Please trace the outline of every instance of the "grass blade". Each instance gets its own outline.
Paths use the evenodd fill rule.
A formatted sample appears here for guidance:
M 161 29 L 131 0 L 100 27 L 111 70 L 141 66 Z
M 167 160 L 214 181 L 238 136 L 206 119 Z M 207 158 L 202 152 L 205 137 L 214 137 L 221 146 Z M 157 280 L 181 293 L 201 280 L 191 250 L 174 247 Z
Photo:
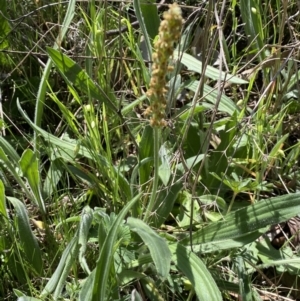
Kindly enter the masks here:
M 41 79 L 37 96 L 37 100 L 35 110 L 35 116 L 34 123 L 40 128 L 42 119 L 46 93 L 47 87 L 47 82 L 50 74 L 52 62 L 53 61 L 49 60 L 46 65 Z M 69 0 L 68 6 L 66 14 L 62 24 L 62 29 L 56 40 L 56 41 L 53 47 L 56 49 L 58 48 L 62 40 L 66 34 L 73 19 L 75 12 L 76 0 Z M 38 141 L 36 133 L 34 133 L 34 146 L 36 150 L 38 146 Z
M 94 98 L 101 102 L 103 101 L 114 113 L 118 111 L 115 105 L 111 101 L 104 91 L 102 90 L 100 86 L 95 84 L 86 72 L 77 64 L 71 59 L 59 51 L 55 50 L 56 49 L 47 48 L 48 53 L 56 67 L 61 74 L 70 86 L 72 84 L 80 91 L 87 95 L 89 95 Z
M 3 183 L 0 179 L 0 215 L 2 215 L 7 218 L 8 216 L 6 207 L 5 194 L 5 188 Z

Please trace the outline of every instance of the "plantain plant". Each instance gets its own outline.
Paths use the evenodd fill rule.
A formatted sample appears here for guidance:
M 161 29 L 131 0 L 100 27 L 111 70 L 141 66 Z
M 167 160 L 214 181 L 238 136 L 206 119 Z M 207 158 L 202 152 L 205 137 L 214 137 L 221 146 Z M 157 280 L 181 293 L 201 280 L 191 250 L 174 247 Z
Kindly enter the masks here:
M 53 47 L 44 47 L 48 60 L 41 69 L 41 79 L 36 95 L 34 118 L 24 107 L 24 99 L 18 98 L 16 103 L 20 116 L 32 134 L 29 146 L 20 153 L 5 137 L 0 137 L 0 185 L 1 241 L 0 245 L 1 267 L 4 283 L 0 288 L 1 297 L 14 298 L 4 291 L 7 283 L 17 300 L 193 300 L 230 300 L 237 295 L 243 300 L 260 300 L 259 291 L 251 279 L 258 269 L 276 266 L 279 273 L 286 265 L 290 274 L 297 274 L 298 258 L 289 246 L 278 251 L 262 236 L 273 225 L 287 221 L 300 211 L 296 164 L 299 153 L 297 143 L 289 145 L 289 137 L 284 125 L 293 104 L 285 103 L 288 94 L 274 102 L 270 87 L 277 72 L 282 72 L 284 90 L 293 92 L 296 76 L 291 76 L 293 61 L 287 66 L 267 65 L 268 53 L 263 44 L 268 28 L 263 14 L 265 7 L 256 1 L 231 2 L 233 29 L 237 32 L 236 8 L 240 7 L 249 46 L 249 52 L 257 61 L 264 75 L 262 94 L 254 106 L 249 104 L 256 77 L 245 78 L 235 75 L 244 57 L 238 57 L 236 46 L 224 39 L 221 28 L 225 2 L 207 1 L 207 13 L 190 24 L 184 24 L 181 8 L 174 3 L 163 12 L 160 22 L 160 11 L 154 1 L 134 0 L 132 5 L 115 6 L 107 2 L 80 4 L 70 1 L 65 8 L 58 10 L 64 17 Z M 63 45 L 77 21 L 83 22 L 81 39 L 85 41 L 84 55 L 77 59 L 63 50 Z M 60 121 L 55 130 L 43 121 L 49 111 Z M 200 31 L 202 59 L 190 49 L 199 36 Z M 212 49 L 220 52 L 219 68 L 212 66 Z M 129 18 L 133 8 L 140 29 L 136 30 Z M 51 80 L 51 74 L 62 79 L 60 91 Z M 281 183 L 288 193 L 273 197 Z M 225 60 L 233 60 L 229 70 L 222 69 Z M 288 174 L 287 180 L 294 181 L 290 191 L 283 178 Z M 224 85 L 230 87 L 233 95 L 223 92 Z M 114 37 L 115 28 L 119 28 L 118 37 Z

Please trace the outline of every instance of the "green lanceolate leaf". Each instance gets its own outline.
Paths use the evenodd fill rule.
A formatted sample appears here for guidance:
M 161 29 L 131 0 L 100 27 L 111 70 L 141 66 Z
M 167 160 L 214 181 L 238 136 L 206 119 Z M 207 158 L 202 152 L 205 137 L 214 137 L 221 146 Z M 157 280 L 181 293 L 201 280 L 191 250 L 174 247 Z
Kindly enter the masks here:
M 55 50 L 56 49 L 47 48 L 47 51 L 55 65 L 68 84 L 72 84 L 80 91 L 87 95 L 89 95 L 94 98 L 101 102 L 104 102 L 112 111 L 116 112 L 118 111 L 115 105 L 111 101 L 104 91 L 103 91 L 99 85 L 96 85 L 85 71 L 77 64 L 71 59 L 59 51 Z
M 23 203 L 19 200 L 13 197 L 6 197 L 9 201 L 14 207 L 16 211 L 16 217 L 18 229 L 19 239 L 25 254 L 26 258 L 28 262 L 34 269 L 39 275 L 41 275 L 43 268 L 42 254 L 38 244 L 38 242 L 31 229 L 28 216 L 27 211 Z
M 88 274 L 90 273 L 90 270 L 84 256 L 86 251 L 89 231 L 92 223 L 93 217 L 93 213 L 92 209 L 88 206 L 86 206 L 83 210 L 79 226 L 79 238 L 78 242 L 80 246 L 79 255 L 79 261 L 84 271 Z
M 4 137 L 0 136 L 0 146 L 7 155 L 11 158 L 12 162 L 18 162 L 20 158 L 20 157 L 13 146 L 7 141 Z
M 161 226 L 166 220 L 171 212 L 174 206 L 174 204 L 181 189 L 182 189 L 183 185 L 182 181 L 176 181 L 178 182 L 174 182 L 171 186 L 161 190 L 155 202 L 154 209 L 155 207 L 155 214 L 154 214 L 149 218 L 149 222 L 153 227 L 157 228 Z
M 25 176 L 28 181 L 30 187 L 35 197 L 35 200 L 40 209 L 44 214 L 46 211 L 45 205 L 42 197 L 40 183 L 40 174 L 38 161 L 33 151 L 29 149 L 28 149 L 26 150 L 25 150 L 21 158 L 19 163 L 24 176 Z
M 254 240 L 267 230 L 268 226 L 285 221 L 297 215 L 300 211 L 300 193 L 296 193 L 287 195 L 276 197 L 261 201 L 255 204 L 230 213 L 221 221 L 211 224 L 196 232 L 192 237 L 193 249 L 202 253 L 213 252 L 219 250 L 240 247 Z M 190 241 L 189 237 L 182 240 L 181 243 L 185 245 L 189 245 Z
M 149 249 L 151 256 L 156 267 L 158 273 L 162 278 L 166 278 L 168 276 L 170 268 L 171 254 L 169 250 L 168 246 L 165 240 L 161 237 L 156 234 L 147 224 L 140 220 L 135 218 L 128 218 L 127 223 L 131 230 L 137 233 L 142 239 Z
M 248 82 L 236 76 L 231 75 L 223 72 L 220 74 L 220 70 L 211 66 L 206 66 L 205 76 L 214 80 L 218 80 L 221 75 L 221 78 L 221 79 L 234 84 L 247 84 Z M 182 53 L 180 52 L 175 50 L 174 53 L 174 58 L 177 59 L 191 71 L 198 73 L 202 73 L 202 63 L 201 61 L 186 53 Z
M 140 142 L 139 157 L 139 162 L 140 162 L 147 158 L 153 158 L 153 128 L 149 125 L 150 126 L 146 126 L 143 132 L 142 138 Z M 152 171 L 152 168 L 153 162 L 147 162 L 143 164 L 140 164 L 139 169 L 139 179 L 140 183 L 139 183 L 141 186 L 147 182 Z
M 235 111 L 241 112 L 239 108 L 229 97 L 224 94 L 223 93 L 220 99 L 220 102 L 217 109 L 222 112 L 228 113 L 230 116 L 234 114 Z M 209 102 L 210 103 L 215 105 L 218 98 L 218 90 L 207 85 L 204 85 L 204 89 L 203 93 L 205 100 Z M 194 92 L 196 92 L 197 88 L 199 84 L 199 81 L 195 80 L 190 82 L 184 87 Z
M 92 290 L 93 290 L 92 297 L 92 301 L 105 300 L 107 284 L 108 284 L 109 273 L 111 269 L 112 260 L 114 255 L 114 246 L 117 239 L 118 234 L 118 230 L 122 223 L 126 215 L 131 208 L 135 202 L 139 200 L 142 194 L 139 194 L 129 202 L 126 205 L 120 212 L 115 220 L 108 233 L 102 246 L 96 268 L 95 277 Z
M 13 177 L 14 179 L 22 188 L 28 199 L 33 199 L 34 197 L 31 192 L 28 188 L 25 182 L 21 176 L 20 175 L 17 169 L 18 169 L 18 162 L 13 161 L 12 159 L 8 157 L 1 147 L 0 148 L 0 167 L 5 170 L 9 172 Z
M 151 45 L 149 33 L 148 33 L 144 18 L 141 7 L 141 1 L 139 0 L 133 0 L 133 5 L 135 13 L 136 16 L 140 27 L 144 37 L 147 54 L 146 54 L 149 61 L 152 57 L 152 45 Z M 147 15 L 146 16 L 147 18 Z
M 160 22 L 160 18 L 159 18 L 157 5 L 155 0 L 139 0 L 142 14 L 147 31 L 147 32 L 149 36 L 152 40 L 158 35 L 158 31 Z
M 60 297 L 62 291 L 65 284 L 71 268 L 74 263 L 79 251 L 78 234 L 69 242 L 64 251 L 62 255 L 59 263 L 55 271 L 46 285 L 41 294 L 41 297 L 44 297 L 50 294 L 54 291 L 53 295 L 53 299 L 56 300 Z
M 172 253 L 172 259 L 180 271 L 188 278 L 192 285 L 194 289 L 199 300 L 211 301 L 215 301 L 222 300 L 221 294 L 212 276 L 200 258 L 194 253 L 190 251 L 185 247 L 180 244 L 173 244 L 169 246 Z

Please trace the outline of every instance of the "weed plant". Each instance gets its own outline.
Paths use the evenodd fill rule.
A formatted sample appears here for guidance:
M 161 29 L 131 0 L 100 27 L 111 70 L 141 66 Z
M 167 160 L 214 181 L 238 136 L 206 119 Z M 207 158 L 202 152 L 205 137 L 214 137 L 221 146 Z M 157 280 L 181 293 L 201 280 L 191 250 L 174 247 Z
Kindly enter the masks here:
M 156 4 L 155 0 L 111 1 L 0 1 L 0 220 L 0 300 L 34 300 L 213 300 L 294 300 L 298 298 L 299 263 L 298 248 L 290 234 L 279 247 L 268 235 L 271 226 L 281 225 L 281 235 L 284 231 L 284 223 L 300 214 L 299 191 L 299 95 L 298 65 L 299 7 L 297 1 L 260 1 L 256 0 L 222 1 L 194 1 Z

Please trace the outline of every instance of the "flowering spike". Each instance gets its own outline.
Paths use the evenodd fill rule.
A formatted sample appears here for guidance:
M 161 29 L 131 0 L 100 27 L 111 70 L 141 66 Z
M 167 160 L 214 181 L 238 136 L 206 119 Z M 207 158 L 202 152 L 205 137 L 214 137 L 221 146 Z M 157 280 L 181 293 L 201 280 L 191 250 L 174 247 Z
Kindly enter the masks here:
M 183 21 L 180 7 L 175 3 L 168 6 L 170 9 L 163 14 L 164 19 L 161 23 L 159 29 L 159 35 L 158 40 L 154 43 L 155 51 L 152 56 L 153 65 L 152 66 L 152 71 L 149 90 L 147 91 L 147 95 L 150 99 L 150 106 L 146 111 L 147 114 L 151 113 L 150 125 L 154 127 L 162 127 L 166 126 L 166 121 L 164 120 L 166 103 L 166 73 L 171 70 L 169 63 L 169 59 L 173 52 L 174 43 L 180 38 L 181 28 Z

